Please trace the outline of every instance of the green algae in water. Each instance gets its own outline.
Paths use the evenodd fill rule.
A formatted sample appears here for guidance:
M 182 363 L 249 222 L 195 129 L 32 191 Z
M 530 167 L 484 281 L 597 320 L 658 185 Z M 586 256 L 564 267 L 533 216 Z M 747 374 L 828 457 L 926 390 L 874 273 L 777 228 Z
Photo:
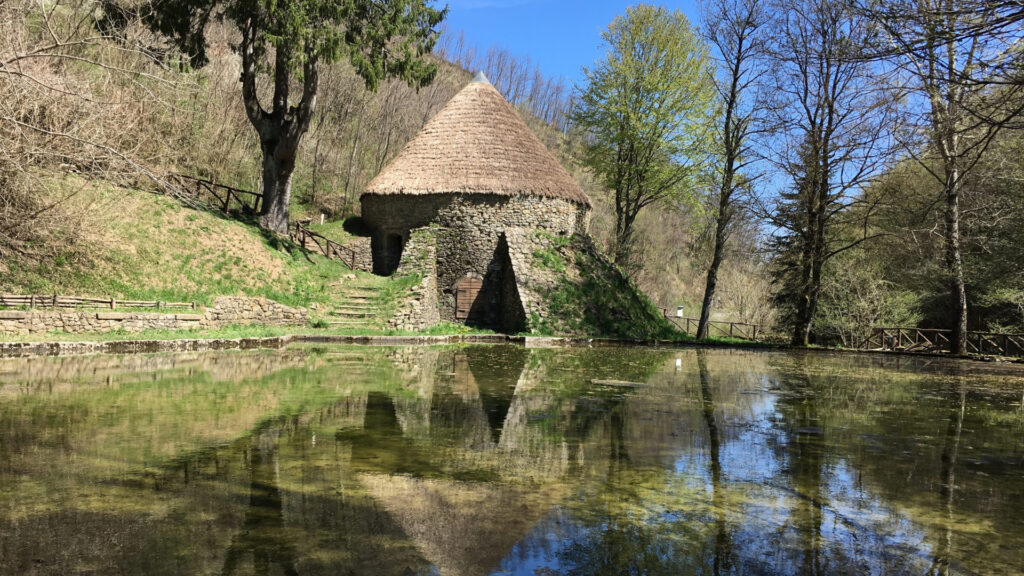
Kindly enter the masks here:
M 1017 367 L 928 359 L 721 350 L 577 349 L 529 350 L 508 345 L 431 348 L 309 347 L 274 351 L 0 360 L 0 574 L 1016 574 L 1024 564 L 1024 371 Z

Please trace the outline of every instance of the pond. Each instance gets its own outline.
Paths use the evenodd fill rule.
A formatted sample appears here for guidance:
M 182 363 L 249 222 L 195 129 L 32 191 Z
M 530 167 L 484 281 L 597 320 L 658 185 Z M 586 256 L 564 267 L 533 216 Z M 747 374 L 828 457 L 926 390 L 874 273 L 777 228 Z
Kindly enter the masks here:
M 267 351 L 0 360 L 0 574 L 518 575 L 595 574 L 1020 574 L 1024 568 L 1024 367 L 920 358 L 765 351 L 634 349 L 532 349 L 510 346 L 301 348 Z

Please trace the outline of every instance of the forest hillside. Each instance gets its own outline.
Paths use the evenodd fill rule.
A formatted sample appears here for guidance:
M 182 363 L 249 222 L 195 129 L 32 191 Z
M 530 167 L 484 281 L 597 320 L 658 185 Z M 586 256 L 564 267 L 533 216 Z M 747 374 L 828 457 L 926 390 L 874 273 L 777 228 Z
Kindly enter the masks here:
M 0 81 L 0 189 L 3 195 L 0 212 L 0 291 L 19 293 L 95 294 L 117 296 L 162 295 L 167 299 L 206 299 L 214 290 L 256 292 L 280 298 L 290 282 L 278 282 L 280 254 L 254 258 L 267 264 L 233 265 L 235 257 L 274 251 L 261 240 L 259 250 L 238 241 L 255 237 L 242 226 L 211 225 L 208 215 L 181 216 L 163 201 L 134 192 L 159 190 L 167 173 L 180 173 L 250 190 L 260 188 L 260 146 L 242 107 L 238 56 L 232 51 L 230 30 L 213 24 L 208 34 L 210 63 L 196 71 L 176 60 L 162 40 L 137 23 L 127 21 L 114 39 L 93 37 L 98 24 L 82 11 L 89 2 L 64 0 L 49 25 L 67 42 L 82 42 L 71 57 L 23 59 L 21 73 Z M 449 34 L 435 52 L 440 71 L 429 86 L 416 90 L 397 80 L 384 82 L 371 93 L 347 62 L 332 64 L 322 69 L 319 103 L 310 130 L 302 142 L 293 183 L 292 218 L 314 217 L 316 230 L 344 242 L 344 220 L 358 213 L 359 192 L 449 99 L 471 80 L 473 69 L 482 69 L 594 200 L 593 234 L 599 246 L 608 246 L 613 236 L 614 210 L 608 195 L 582 165 L 582 138 L 567 131 L 572 89 L 499 48 L 480 50 Z M 642 262 L 636 280 L 660 307 L 698 307 L 702 288 L 702 232 L 706 226 L 698 205 L 677 205 L 643 214 L 638 224 Z M 771 312 L 757 261 L 745 257 L 732 262 L 725 274 L 722 316 L 764 323 Z M 0 39 L 0 55 L 21 54 L 48 47 L 50 33 L 39 23 L 32 4 L 0 4 L 3 29 L 14 32 Z M 179 242 L 165 241 L 170 226 L 176 235 L 225 255 L 205 264 Z M 198 277 L 216 279 L 213 285 L 199 286 Z M 137 249 L 141 237 L 157 240 Z

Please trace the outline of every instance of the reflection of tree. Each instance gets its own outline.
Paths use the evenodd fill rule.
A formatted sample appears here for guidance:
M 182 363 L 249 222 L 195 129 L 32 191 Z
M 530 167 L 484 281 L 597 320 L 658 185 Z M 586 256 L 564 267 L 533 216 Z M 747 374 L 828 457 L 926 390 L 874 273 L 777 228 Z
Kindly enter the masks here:
M 728 530 L 725 513 L 724 492 L 720 454 L 721 437 L 715 413 L 715 404 L 711 389 L 710 378 L 705 350 L 697 350 L 697 356 L 702 402 L 702 412 L 709 436 L 709 469 L 712 485 L 712 509 L 715 516 L 715 539 L 713 565 L 713 575 L 719 576 L 723 570 L 729 572 L 732 562 L 731 537 Z
M 954 501 L 956 482 L 956 464 L 959 451 L 966 405 L 966 383 L 962 376 L 959 380 L 959 402 L 951 407 L 948 426 L 941 456 L 941 468 L 942 482 L 940 489 L 940 494 L 943 500 L 947 517 L 942 551 L 935 556 L 933 564 L 928 574 L 948 576 L 952 559 L 953 547 Z
M 264 431 L 257 439 L 258 446 L 248 452 L 250 477 L 250 498 L 242 528 L 229 547 L 221 573 L 225 576 L 238 573 L 241 561 L 251 553 L 254 576 L 266 576 L 272 573 L 271 566 L 277 565 L 285 576 L 298 575 L 296 568 L 297 555 L 295 546 L 287 537 L 282 506 L 282 499 L 276 474 L 279 429 Z
M 820 555 L 824 545 L 821 533 L 824 504 L 823 479 L 825 462 L 824 435 L 819 415 L 818 396 L 813 389 L 811 378 L 806 364 L 806 357 L 802 357 L 800 366 L 796 367 L 785 381 L 788 393 L 780 399 L 778 406 L 783 416 L 786 445 L 786 469 L 797 498 L 791 517 L 796 531 L 802 541 L 800 573 L 806 575 L 816 575 L 823 574 Z

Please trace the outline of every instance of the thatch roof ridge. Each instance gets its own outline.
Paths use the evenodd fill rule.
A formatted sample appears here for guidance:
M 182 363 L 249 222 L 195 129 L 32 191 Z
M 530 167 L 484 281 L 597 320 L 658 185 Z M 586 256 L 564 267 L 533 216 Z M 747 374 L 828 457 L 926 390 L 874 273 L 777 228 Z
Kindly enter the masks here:
M 419 195 L 449 193 L 473 193 L 507 195 L 531 195 L 559 198 L 590 207 L 591 201 L 572 177 L 520 117 L 518 111 L 487 81 L 474 81 L 456 95 L 366 188 L 365 194 L 388 195 Z

